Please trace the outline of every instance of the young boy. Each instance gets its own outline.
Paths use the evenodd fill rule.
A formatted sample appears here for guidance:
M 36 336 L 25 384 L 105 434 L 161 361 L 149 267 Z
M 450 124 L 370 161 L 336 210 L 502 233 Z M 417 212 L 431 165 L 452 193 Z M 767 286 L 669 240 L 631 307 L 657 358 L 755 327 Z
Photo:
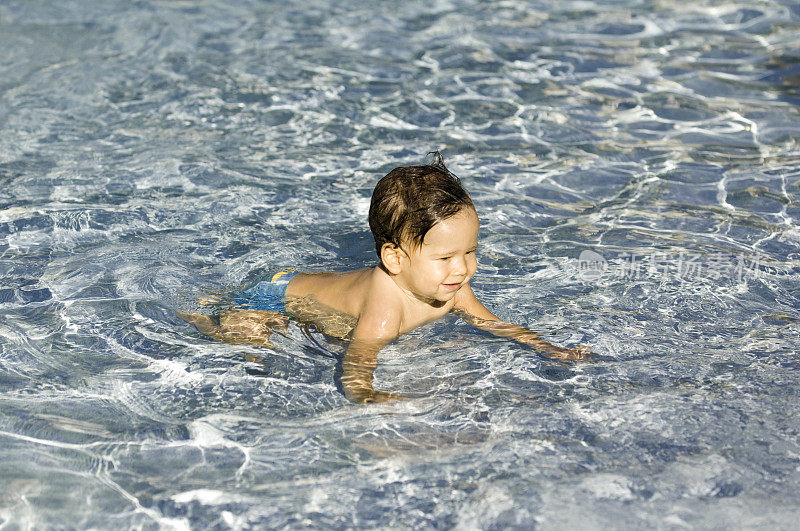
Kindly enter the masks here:
M 471 324 L 499 336 L 511 338 L 536 348 L 546 355 L 561 360 L 587 359 L 590 353 L 586 347 L 568 349 L 551 345 L 526 328 L 501 321 L 477 299 L 469 284 L 477 268 L 476 253 L 479 222 L 475 207 L 457 177 L 448 171 L 439 153 L 434 151 L 434 161 L 428 165 L 395 168 L 378 182 L 373 192 L 369 213 L 369 222 L 380 262 L 377 266 L 348 272 L 280 272 L 268 282 L 261 282 L 233 297 L 234 309 L 221 314 L 218 325 L 210 317 L 197 314 L 181 316 L 203 332 L 219 339 L 269 345 L 269 335 L 273 328 L 286 328 L 287 312 L 299 321 L 312 324 L 326 334 L 351 339 L 343 361 L 341 383 L 347 398 L 359 402 L 382 402 L 400 396 L 372 389 L 373 372 L 377 365 L 377 353 L 386 344 L 401 335 L 453 312 Z

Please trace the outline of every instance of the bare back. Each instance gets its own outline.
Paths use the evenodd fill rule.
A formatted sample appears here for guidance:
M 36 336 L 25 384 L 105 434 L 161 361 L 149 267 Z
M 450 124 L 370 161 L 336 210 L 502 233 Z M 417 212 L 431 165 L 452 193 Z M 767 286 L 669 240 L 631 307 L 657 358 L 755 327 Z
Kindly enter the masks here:
M 334 310 L 348 314 L 356 318 L 360 315 L 369 289 L 373 268 L 366 268 L 357 270 L 344 272 L 305 272 L 297 274 L 291 281 L 286 292 L 286 299 L 311 297 L 320 303 Z

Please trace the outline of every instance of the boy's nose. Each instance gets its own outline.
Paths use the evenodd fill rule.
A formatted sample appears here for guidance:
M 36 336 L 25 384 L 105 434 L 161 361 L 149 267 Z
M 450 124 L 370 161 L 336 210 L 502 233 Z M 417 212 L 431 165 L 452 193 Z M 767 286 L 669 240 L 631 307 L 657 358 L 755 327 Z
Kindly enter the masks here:
M 466 259 L 463 258 L 454 260 L 453 266 L 451 272 L 455 275 L 459 276 L 466 275 L 468 269 Z

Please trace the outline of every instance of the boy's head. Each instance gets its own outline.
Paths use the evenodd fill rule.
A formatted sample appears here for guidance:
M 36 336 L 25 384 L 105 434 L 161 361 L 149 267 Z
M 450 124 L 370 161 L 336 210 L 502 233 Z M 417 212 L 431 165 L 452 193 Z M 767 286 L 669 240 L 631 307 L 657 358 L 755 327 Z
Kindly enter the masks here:
M 387 243 L 397 247 L 409 244 L 413 248 L 421 246 L 427 233 L 435 224 L 456 214 L 466 207 L 474 209 L 473 203 L 457 177 L 447 169 L 439 152 L 433 152 L 433 160 L 431 164 L 395 168 L 380 180 L 373 191 L 369 213 L 369 223 L 375 242 L 377 254 L 380 258 L 382 247 Z

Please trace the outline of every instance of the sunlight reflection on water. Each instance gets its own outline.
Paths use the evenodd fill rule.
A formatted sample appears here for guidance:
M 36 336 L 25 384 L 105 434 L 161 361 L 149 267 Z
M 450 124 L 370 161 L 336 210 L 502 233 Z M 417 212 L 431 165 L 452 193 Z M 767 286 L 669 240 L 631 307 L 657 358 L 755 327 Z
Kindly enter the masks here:
M 1 523 L 16 525 L 227 527 L 338 526 L 377 527 L 792 527 L 798 507 L 798 224 L 800 185 L 800 12 L 792 2 L 526 2 L 305 2 L 301 8 L 268 2 L 109 1 L 48 3 L 7 2 L 0 6 L 0 91 L 0 399 Z M 343 342 L 291 326 L 270 349 L 210 342 L 173 313 L 199 294 L 227 292 L 281 268 L 342 269 L 372 265 L 374 248 L 366 223 L 369 196 L 376 180 L 396 165 L 416 163 L 437 148 L 473 195 L 482 223 L 476 292 L 500 316 L 540 331 L 558 344 L 587 344 L 608 359 L 592 364 L 561 366 L 449 317 L 412 333 L 384 349 L 375 386 L 421 398 L 400 404 L 365 407 L 348 403 L 334 382 Z

